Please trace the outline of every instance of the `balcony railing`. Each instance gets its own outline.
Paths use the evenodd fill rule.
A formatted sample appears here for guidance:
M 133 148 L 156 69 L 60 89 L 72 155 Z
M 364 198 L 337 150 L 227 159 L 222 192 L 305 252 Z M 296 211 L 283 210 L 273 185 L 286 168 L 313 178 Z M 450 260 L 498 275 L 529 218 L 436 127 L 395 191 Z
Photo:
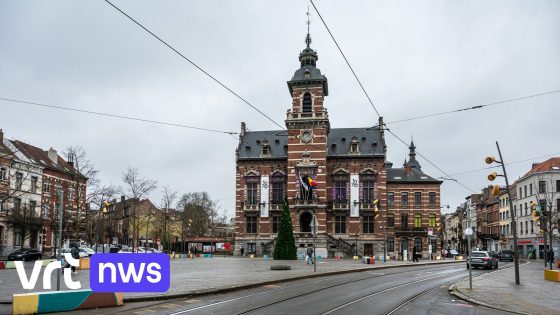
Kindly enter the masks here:
M 316 197 L 312 197 L 314 198 L 308 200 L 306 199 L 302 199 L 298 197 L 297 197 L 292 200 L 292 204 L 296 206 L 315 206 L 318 204 L 318 200 Z
M 345 209 L 349 209 L 349 201 L 347 200 L 333 200 L 332 203 L 332 207 L 334 210 Z
M 249 202 L 244 202 L 243 205 L 243 210 L 246 211 L 259 211 L 260 209 L 260 205 L 259 203 Z
M 270 204 L 269 210 L 272 211 L 279 211 L 283 210 L 283 202 L 278 202 L 272 201 Z
M 373 201 L 375 200 L 361 200 L 360 204 L 360 208 L 363 209 L 375 209 L 375 205 Z M 379 208 L 379 203 L 378 206 Z
M 428 233 L 428 228 L 424 227 L 399 227 L 395 229 L 395 233 L 398 235 L 407 236 L 426 236 Z
M 298 119 L 317 118 L 328 118 L 328 116 L 327 111 L 322 111 L 320 112 L 307 112 L 303 113 L 295 112 L 288 112 L 287 116 L 289 120 L 290 119 Z

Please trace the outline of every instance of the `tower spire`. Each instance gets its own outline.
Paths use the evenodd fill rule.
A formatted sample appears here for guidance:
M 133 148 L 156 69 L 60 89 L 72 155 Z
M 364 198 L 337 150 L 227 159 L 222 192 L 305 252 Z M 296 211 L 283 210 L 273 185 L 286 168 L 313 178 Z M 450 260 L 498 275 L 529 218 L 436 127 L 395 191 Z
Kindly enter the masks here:
M 305 41 L 308 49 L 309 48 L 310 48 L 311 41 L 310 30 L 310 25 L 311 23 L 310 18 L 309 5 L 308 8 L 306 15 L 307 15 L 307 22 L 306 20 L 307 28 L 307 33 Z

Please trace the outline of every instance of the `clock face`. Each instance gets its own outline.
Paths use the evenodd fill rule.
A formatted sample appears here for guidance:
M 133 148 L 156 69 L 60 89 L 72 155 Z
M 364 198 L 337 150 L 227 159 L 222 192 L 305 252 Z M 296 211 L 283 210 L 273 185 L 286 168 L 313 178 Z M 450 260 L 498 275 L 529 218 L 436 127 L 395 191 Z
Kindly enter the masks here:
M 305 131 L 304 133 L 303 131 L 302 137 L 301 137 L 304 142 L 310 142 L 312 139 L 312 135 L 309 131 Z

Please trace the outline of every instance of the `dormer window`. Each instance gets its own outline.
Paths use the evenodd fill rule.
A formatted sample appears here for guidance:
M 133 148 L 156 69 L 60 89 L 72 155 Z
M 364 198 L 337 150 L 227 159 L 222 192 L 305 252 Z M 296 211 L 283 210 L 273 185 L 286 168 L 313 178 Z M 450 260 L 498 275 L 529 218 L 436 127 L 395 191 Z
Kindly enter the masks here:
M 261 150 L 261 156 L 265 157 L 269 157 L 271 155 L 271 151 L 269 143 L 268 145 L 268 140 L 264 140 L 262 143 Z
M 310 79 L 311 75 L 310 76 L 310 72 L 307 68 L 304 73 L 304 79 Z
M 306 92 L 303 97 L 302 108 L 302 112 L 306 113 L 311 112 L 312 112 L 312 101 L 311 94 L 308 92 Z
M 359 154 L 359 150 L 358 141 L 356 137 L 353 137 L 350 144 L 350 153 L 355 154 Z

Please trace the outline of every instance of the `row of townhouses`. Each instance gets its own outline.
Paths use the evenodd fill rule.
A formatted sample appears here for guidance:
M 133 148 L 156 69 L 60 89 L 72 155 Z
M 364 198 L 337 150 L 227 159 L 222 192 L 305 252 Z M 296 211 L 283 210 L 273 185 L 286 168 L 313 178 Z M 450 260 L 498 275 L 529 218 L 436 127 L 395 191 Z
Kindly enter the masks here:
M 513 206 L 513 212 L 517 226 L 518 251 L 526 256 L 531 252 L 536 252 L 537 258 L 544 258 L 544 252 L 545 246 L 543 217 L 536 219 L 531 208 L 531 203 L 538 205 L 536 209 L 541 212 L 547 211 L 552 219 L 553 250 L 557 251 L 558 246 L 560 219 L 560 157 L 555 157 L 540 163 L 534 163 L 529 171 L 513 183 L 509 188 Z M 513 230 L 511 216 L 509 195 L 505 189 L 501 190 L 499 195 L 492 195 L 492 186 L 483 189 L 481 194 L 473 194 L 467 197 L 465 202 L 458 207 L 455 212 L 443 216 L 444 226 L 444 249 L 455 249 L 463 253 L 467 251 L 467 241 L 463 231 L 469 226 L 467 220 L 469 210 L 471 218 L 471 226 L 474 231 L 471 244 L 476 248 L 497 251 L 504 249 L 513 249 Z M 548 249 L 552 248 L 548 245 Z
M 5 139 L 2 130 L 0 130 L 0 257 L 18 248 L 27 247 L 36 248 L 44 252 L 50 252 L 55 245 L 55 232 L 58 228 L 58 208 L 62 208 L 64 227 L 63 226 L 64 239 L 79 239 L 83 237 L 87 213 L 86 208 L 86 192 L 87 178 L 78 172 L 74 166 L 72 157 L 65 161 L 53 148 L 45 150 L 18 140 Z

